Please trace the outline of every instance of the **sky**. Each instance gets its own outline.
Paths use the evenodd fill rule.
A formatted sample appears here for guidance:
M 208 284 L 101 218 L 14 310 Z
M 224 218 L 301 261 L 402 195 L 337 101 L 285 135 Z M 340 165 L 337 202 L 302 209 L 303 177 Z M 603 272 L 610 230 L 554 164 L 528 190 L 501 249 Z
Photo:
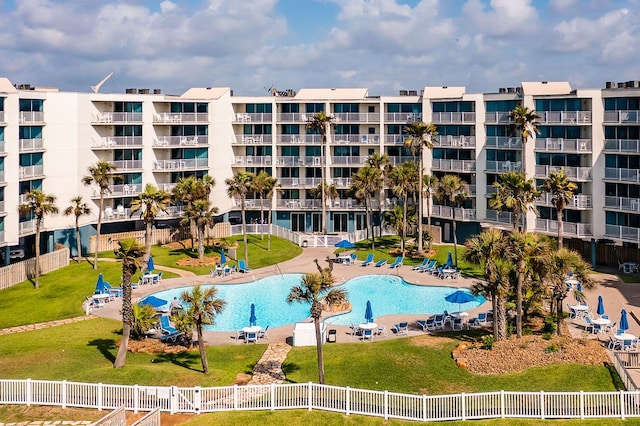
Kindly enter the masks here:
M 111 72 L 115 74 L 102 86 L 101 92 L 119 93 L 128 88 L 161 89 L 163 93 L 180 94 L 192 87 L 231 87 L 235 95 L 262 96 L 270 89 L 333 88 L 352 87 L 367 88 L 369 95 L 397 95 L 399 90 L 419 90 L 427 86 L 465 86 L 468 92 L 496 92 L 499 87 L 518 87 L 522 81 L 569 81 L 573 88 L 603 88 L 606 81 L 640 80 L 640 0 L 145 0 L 0 0 L 0 77 L 6 77 L 14 84 L 55 87 L 61 90 L 86 92 Z

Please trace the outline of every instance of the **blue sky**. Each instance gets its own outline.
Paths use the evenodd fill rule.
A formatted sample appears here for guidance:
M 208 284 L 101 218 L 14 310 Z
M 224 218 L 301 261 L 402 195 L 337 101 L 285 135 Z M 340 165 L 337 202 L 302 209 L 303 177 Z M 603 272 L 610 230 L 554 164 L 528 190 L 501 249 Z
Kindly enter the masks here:
M 601 88 L 606 81 L 640 80 L 640 0 L 163 0 L 129 0 L 113 1 L 91 0 L 0 0 L 0 75 L 16 83 L 58 87 L 63 90 L 86 91 L 113 70 L 114 75 L 103 87 L 102 92 L 120 92 L 129 87 L 162 89 L 164 93 L 180 94 L 191 87 L 230 86 L 236 95 L 265 95 L 266 88 L 341 87 L 368 87 L 370 95 L 394 95 L 401 89 L 420 89 L 426 86 L 466 86 L 469 92 L 489 92 L 525 81 L 568 81 L 576 88 Z

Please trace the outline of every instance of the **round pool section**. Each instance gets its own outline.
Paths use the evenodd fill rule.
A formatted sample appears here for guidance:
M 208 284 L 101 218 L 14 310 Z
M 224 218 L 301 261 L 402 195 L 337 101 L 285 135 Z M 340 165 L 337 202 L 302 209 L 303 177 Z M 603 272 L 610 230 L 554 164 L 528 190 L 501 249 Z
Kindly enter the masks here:
M 351 312 L 327 318 L 326 323 L 338 325 L 347 325 L 365 322 L 364 314 L 367 301 L 371 301 L 374 318 L 394 314 L 422 314 L 429 315 L 447 310 L 451 312 L 475 308 L 486 301 L 481 296 L 475 297 L 474 301 L 460 305 L 447 302 L 443 298 L 458 288 L 435 286 L 425 286 L 409 284 L 399 277 L 387 275 L 368 275 L 351 279 L 341 285 L 348 291 L 348 298 L 354 308 Z M 226 306 L 222 313 L 215 317 L 215 325 L 206 329 L 213 331 L 235 331 L 249 325 L 250 305 L 254 303 L 257 324 L 261 326 L 279 327 L 301 321 L 309 317 L 310 305 L 303 303 L 287 303 L 286 299 L 292 287 L 301 284 L 303 274 L 285 274 L 265 278 L 248 283 L 216 285 L 218 297 L 226 301 Z M 189 290 L 189 286 L 157 292 L 153 295 L 169 302 Z

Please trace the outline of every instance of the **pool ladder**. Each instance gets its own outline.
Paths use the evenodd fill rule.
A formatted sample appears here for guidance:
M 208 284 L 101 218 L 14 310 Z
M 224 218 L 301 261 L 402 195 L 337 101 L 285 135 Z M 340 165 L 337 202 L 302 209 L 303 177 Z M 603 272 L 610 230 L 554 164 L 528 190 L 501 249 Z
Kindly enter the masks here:
M 282 277 L 283 275 L 283 274 L 278 264 L 275 264 L 275 269 L 277 274 L 278 272 Z

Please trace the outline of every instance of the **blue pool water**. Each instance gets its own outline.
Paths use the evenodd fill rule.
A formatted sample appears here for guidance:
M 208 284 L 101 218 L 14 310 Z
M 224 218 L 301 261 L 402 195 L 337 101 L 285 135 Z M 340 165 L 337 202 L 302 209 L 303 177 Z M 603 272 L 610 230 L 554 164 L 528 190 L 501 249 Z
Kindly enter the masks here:
M 348 298 L 354 308 L 351 312 L 329 318 L 326 322 L 330 324 L 345 325 L 364 322 L 364 313 L 367 300 L 371 301 L 374 317 L 395 314 L 428 314 L 439 313 L 445 310 L 452 312 L 459 310 L 459 306 L 445 301 L 444 297 L 457 289 L 451 287 L 411 285 L 398 276 L 381 275 L 370 275 L 353 278 L 342 285 L 348 292 Z M 286 300 L 291 288 L 301 282 L 303 274 L 289 274 L 268 277 L 244 284 L 217 285 L 218 297 L 226 301 L 226 306 L 222 313 L 216 316 L 214 326 L 207 329 L 214 331 L 233 331 L 249 325 L 250 305 L 254 302 L 258 325 L 276 327 L 294 323 L 308 318 L 310 305 L 300 303 L 287 304 Z M 170 301 L 189 288 L 183 287 L 163 291 L 153 294 L 157 297 Z M 482 297 L 476 297 L 474 301 L 461 305 L 462 309 L 472 309 L 485 302 Z

